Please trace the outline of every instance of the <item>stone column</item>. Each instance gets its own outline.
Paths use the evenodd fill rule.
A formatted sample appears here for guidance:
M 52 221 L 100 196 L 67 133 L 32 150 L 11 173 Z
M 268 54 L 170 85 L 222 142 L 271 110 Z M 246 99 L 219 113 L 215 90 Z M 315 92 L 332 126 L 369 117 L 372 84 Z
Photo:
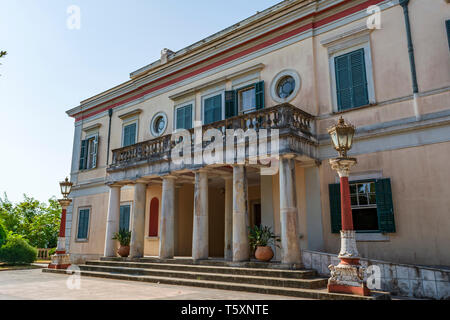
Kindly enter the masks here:
M 121 186 L 111 185 L 109 192 L 109 202 L 107 218 L 105 240 L 104 257 L 116 257 L 117 252 L 117 248 L 116 241 L 112 239 L 115 233 L 119 231 L 120 207 L 120 198 Z
M 67 207 L 71 204 L 72 200 L 66 198 L 58 200 L 62 208 L 62 212 L 60 224 L 60 228 L 56 251 L 54 255 L 51 256 L 51 262 L 48 266 L 49 269 L 67 269 L 70 265 L 70 258 L 68 253 L 67 255 L 65 246 L 66 242 L 65 230 L 66 224 L 66 217 Z
M 225 241 L 224 256 L 225 260 L 232 260 L 233 258 L 233 226 L 233 180 L 231 176 L 225 178 L 225 221 L 224 225 L 225 231 Z
M 131 231 L 130 254 L 130 258 L 140 258 L 144 256 L 145 227 L 145 216 L 146 194 L 147 184 L 143 182 L 136 182 L 134 189 L 134 196 L 133 215 Z
M 279 183 L 280 197 L 280 215 L 281 231 L 282 263 L 287 264 L 301 264 L 301 255 L 299 243 L 299 238 L 297 220 L 298 213 L 296 195 L 295 170 L 295 161 L 292 156 L 286 156 L 280 159 Z
M 237 262 L 242 261 L 248 261 L 250 257 L 250 252 L 248 234 L 249 221 L 248 210 L 248 203 L 247 184 L 246 169 L 244 165 L 235 165 L 233 168 L 233 216 L 232 220 L 233 228 L 232 234 L 233 238 L 233 261 Z
M 175 181 L 176 177 L 172 176 L 163 176 L 162 195 L 162 202 L 160 222 L 160 228 L 159 255 L 161 259 L 172 259 L 174 256 L 174 222 L 175 200 Z
M 208 237 L 208 181 L 207 172 L 203 170 L 195 171 L 195 179 L 194 202 L 193 225 L 192 257 L 194 260 L 207 259 L 209 254 Z

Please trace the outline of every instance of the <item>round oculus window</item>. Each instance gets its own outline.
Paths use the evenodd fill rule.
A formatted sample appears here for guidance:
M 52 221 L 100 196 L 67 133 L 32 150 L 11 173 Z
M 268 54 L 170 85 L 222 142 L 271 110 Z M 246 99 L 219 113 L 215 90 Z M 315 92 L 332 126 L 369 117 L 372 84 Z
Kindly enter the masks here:
M 163 113 L 159 113 L 153 117 L 151 124 L 151 131 L 154 136 L 160 136 L 165 132 L 167 125 L 167 116 Z
M 296 85 L 295 80 L 292 76 L 286 76 L 281 79 L 280 80 L 277 85 L 277 92 L 278 96 L 282 99 L 286 99 L 287 98 L 294 92 L 295 88 Z

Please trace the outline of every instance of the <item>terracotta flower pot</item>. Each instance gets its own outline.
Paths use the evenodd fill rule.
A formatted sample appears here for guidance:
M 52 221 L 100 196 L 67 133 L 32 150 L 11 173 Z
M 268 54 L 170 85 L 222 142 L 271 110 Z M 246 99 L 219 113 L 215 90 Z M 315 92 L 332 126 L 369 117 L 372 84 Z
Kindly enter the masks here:
M 269 246 L 258 246 L 255 252 L 255 257 L 260 261 L 268 262 L 269 261 L 273 258 L 274 254 L 272 248 Z
M 127 257 L 129 256 L 130 248 L 129 246 L 123 246 L 121 245 L 118 250 L 118 254 L 122 257 Z

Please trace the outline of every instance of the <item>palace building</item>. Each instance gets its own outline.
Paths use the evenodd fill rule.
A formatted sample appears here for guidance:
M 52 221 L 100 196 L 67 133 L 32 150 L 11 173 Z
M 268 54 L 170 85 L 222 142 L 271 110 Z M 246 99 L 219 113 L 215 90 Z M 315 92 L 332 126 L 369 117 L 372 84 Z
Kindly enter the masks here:
M 341 213 L 338 175 L 330 166 L 329 159 L 337 157 L 327 131 L 341 116 L 357 128 L 350 155 L 358 160 L 349 177 L 354 226 L 357 232 L 357 244 L 361 257 L 399 263 L 432 266 L 450 266 L 450 52 L 450 5 L 448 0 L 423 1 L 419 0 L 286 0 L 176 52 L 164 48 L 160 59 L 132 72 L 128 81 L 84 101 L 66 113 L 75 120 L 71 175 L 73 204 L 67 209 L 66 246 L 74 263 L 116 255 L 118 244 L 111 238 L 120 228 L 132 231 L 130 257 L 137 258 L 145 256 L 174 257 L 191 257 L 196 260 L 218 258 L 235 261 L 250 260 L 248 228 L 255 225 L 269 226 L 281 239 L 280 248 L 274 246 L 275 260 L 288 264 L 302 264 L 303 250 L 337 254 L 340 247 Z M 227 130 L 235 129 L 236 149 L 227 150 Z M 207 161 L 206 155 L 223 155 L 223 161 Z M 242 161 L 237 161 L 240 146 L 244 151 Z M 253 157 L 268 152 L 265 160 Z M 176 154 L 182 154 L 184 161 L 175 161 Z M 250 144 L 256 136 L 258 143 Z

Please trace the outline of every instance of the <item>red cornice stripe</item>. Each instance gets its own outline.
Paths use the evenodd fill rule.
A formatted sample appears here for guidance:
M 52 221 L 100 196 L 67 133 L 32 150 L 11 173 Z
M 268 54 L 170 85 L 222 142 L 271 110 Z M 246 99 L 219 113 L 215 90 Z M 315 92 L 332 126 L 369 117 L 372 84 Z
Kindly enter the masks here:
M 272 45 L 306 31 L 314 28 L 319 27 L 340 19 L 357 12 L 364 10 L 371 5 L 377 4 L 386 0 L 370 0 L 323 19 L 300 27 L 261 43 L 255 46 L 234 54 L 228 57 L 198 69 L 179 77 L 173 79 L 135 95 L 85 115 L 75 118 L 76 122 L 93 116 L 100 113 L 140 98 L 150 93 L 210 70 L 222 65 Z M 254 38 L 250 39 L 245 42 L 216 54 L 208 58 L 191 65 L 146 84 L 140 87 L 115 98 L 116 99 L 142 89 L 143 87 L 148 86 L 157 81 L 160 81 L 182 71 L 218 57 L 239 47 L 264 37 L 290 25 L 294 24 L 311 17 L 322 13 L 344 4 L 353 0 L 349 0 L 331 7 L 327 8 L 320 12 L 311 14 L 301 18 Z M 113 99 L 97 105 L 82 111 L 74 115 L 75 117 L 81 113 L 108 103 Z

